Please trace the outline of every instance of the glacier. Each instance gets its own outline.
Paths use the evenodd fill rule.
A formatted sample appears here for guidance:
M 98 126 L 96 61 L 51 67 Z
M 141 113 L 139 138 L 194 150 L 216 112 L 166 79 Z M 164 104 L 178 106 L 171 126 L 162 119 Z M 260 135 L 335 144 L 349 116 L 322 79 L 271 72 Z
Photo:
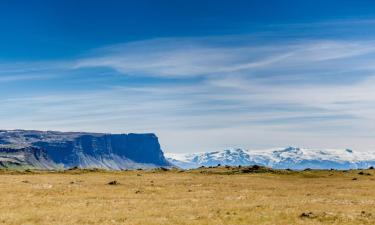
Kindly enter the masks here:
M 218 151 L 194 153 L 183 154 L 169 153 L 165 153 L 168 160 L 173 164 L 184 169 L 188 169 L 197 168 L 203 166 L 217 166 L 218 164 L 232 166 L 238 166 L 259 165 L 277 169 L 286 169 L 301 170 L 309 168 L 312 169 L 336 169 L 341 170 L 367 168 L 375 165 L 375 152 L 356 151 L 348 149 L 310 149 L 294 147 L 289 147 L 285 148 L 277 148 L 262 150 L 246 150 L 238 148 L 235 148 Z

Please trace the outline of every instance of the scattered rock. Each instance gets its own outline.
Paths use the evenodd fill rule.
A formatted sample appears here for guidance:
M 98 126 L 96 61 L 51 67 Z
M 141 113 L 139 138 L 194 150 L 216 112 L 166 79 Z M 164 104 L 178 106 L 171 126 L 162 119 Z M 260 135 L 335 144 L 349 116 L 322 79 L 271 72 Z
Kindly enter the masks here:
M 254 170 L 259 170 L 261 167 L 258 165 L 253 165 L 252 168 Z
M 262 167 L 258 165 L 254 165 L 249 167 L 244 167 L 241 169 L 240 170 L 241 173 L 258 173 L 270 171 L 268 168 Z
M 245 173 L 250 173 L 253 171 L 249 168 L 245 168 L 240 170 L 242 171 L 240 172 Z
M 67 170 L 76 170 L 80 169 L 76 166 L 72 167 Z
M 357 174 L 361 175 L 365 175 L 370 176 L 371 174 L 370 173 L 366 173 L 362 171 L 361 171 Z
M 120 183 L 115 180 L 110 182 L 109 181 L 108 185 L 118 185 Z
M 313 219 L 317 217 L 313 212 L 303 212 L 300 216 L 300 218 L 304 218 Z
M 353 182 L 355 180 L 358 180 L 358 178 L 352 178 Z
M 137 194 L 142 193 L 140 192 L 142 191 L 138 190 L 134 192 L 136 193 L 134 194 Z
M 365 211 L 361 211 L 361 214 L 359 214 L 363 217 L 368 217 L 366 218 L 371 217 L 372 217 L 372 214 Z

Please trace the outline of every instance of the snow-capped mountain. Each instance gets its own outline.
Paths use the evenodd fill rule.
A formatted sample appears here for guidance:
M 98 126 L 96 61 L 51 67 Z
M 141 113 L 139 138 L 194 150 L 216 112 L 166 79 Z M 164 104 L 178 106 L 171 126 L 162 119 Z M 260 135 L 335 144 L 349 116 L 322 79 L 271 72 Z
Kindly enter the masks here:
M 185 169 L 196 168 L 202 166 L 215 166 L 219 164 L 224 165 L 236 166 L 241 165 L 261 165 L 273 168 L 285 169 L 289 168 L 299 170 L 308 168 L 315 169 L 346 169 L 367 168 L 371 166 L 375 166 L 375 152 L 369 152 L 355 151 L 348 149 L 307 149 L 292 147 L 281 149 L 255 150 L 230 149 L 219 151 L 199 153 L 181 154 L 166 153 L 165 155 L 170 162 L 177 166 Z

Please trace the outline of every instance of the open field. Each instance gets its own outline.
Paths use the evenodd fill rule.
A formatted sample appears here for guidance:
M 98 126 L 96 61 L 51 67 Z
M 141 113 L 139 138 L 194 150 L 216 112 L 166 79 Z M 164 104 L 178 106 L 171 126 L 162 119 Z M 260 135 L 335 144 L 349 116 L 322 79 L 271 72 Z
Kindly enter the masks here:
M 263 170 L 247 171 L 242 169 L 220 167 L 222 168 L 201 169 L 190 171 L 161 171 L 127 171 L 115 172 L 74 170 L 63 172 L 24 172 L 4 171 L 0 172 L 0 224 L 139 224 L 249 224 L 375 224 L 375 170 L 363 170 L 363 174 L 358 171 L 301 171 L 303 172 Z M 108 183 L 115 180 L 119 183 L 116 185 L 109 185 Z

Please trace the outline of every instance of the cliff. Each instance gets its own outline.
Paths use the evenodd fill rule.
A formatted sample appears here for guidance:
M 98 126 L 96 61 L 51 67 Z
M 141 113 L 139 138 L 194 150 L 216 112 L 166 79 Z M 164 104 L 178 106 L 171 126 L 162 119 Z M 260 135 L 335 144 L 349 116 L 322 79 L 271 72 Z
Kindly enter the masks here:
M 165 158 L 155 134 L 112 134 L 92 133 L 76 132 L 36 131 L 14 130 L 12 131 L 0 130 L 0 139 L 0 166 L 7 167 L 20 165 L 44 169 L 67 168 L 73 167 L 88 168 L 121 169 L 149 168 L 165 166 L 172 166 Z

